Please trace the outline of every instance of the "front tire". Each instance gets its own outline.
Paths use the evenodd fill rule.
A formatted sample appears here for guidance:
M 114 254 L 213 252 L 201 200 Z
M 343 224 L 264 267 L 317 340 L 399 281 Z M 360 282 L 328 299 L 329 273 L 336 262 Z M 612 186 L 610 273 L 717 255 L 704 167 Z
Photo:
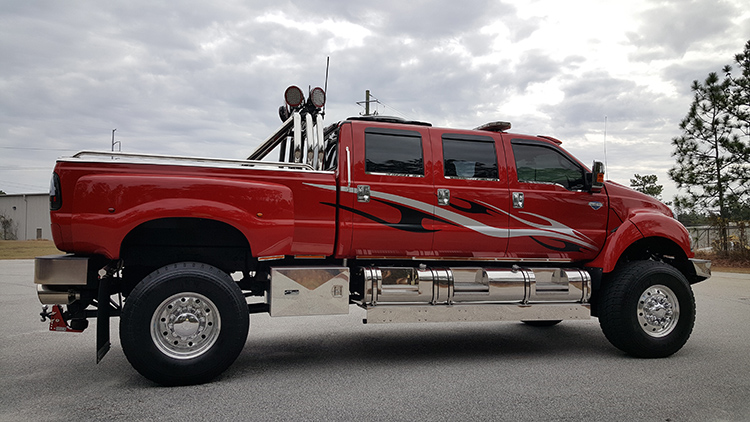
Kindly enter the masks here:
M 182 385 L 203 383 L 209 381 L 227 369 L 235 360 L 244 346 L 249 328 L 249 315 L 243 294 L 235 282 L 224 272 L 206 264 L 191 262 L 183 262 L 162 267 L 151 273 L 135 287 L 125 302 L 120 323 L 120 337 L 124 353 L 133 367 L 146 378 L 163 385 Z
M 604 289 L 599 314 L 599 321 L 606 338 L 617 348 L 635 357 L 650 358 L 667 357 L 680 350 L 687 341 L 693 329 L 695 318 L 695 303 L 693 293 L 685 276 L 673 267 L 665 263 L 653 261 L 638 261 L 628 263 L 613 273 Z

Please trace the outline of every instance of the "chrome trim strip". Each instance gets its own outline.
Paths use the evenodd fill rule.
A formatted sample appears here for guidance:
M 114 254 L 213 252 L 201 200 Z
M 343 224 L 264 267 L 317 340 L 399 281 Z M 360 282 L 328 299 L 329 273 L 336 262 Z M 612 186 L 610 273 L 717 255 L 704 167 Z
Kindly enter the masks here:
M 412 256 L 408 257 L 398 256 L 357 255 L 355 259 L 362 260 L 376 260 L 401 261 L 405 260 L 420 261 L 442 261 L 485 262 L 521 263 L 570 263 L 574 260 L 566 258 L 526 258 L 504 257 L 450 257 L 428 256 Z
M 178 166 L 207 167 L 241 168 L 256 168 L 260 170 L 301 171 L 315 172 L 314 167 L 300 163 L 293 163 L 229 159 L 198 157 L 175 156 L 169 155 L 113 152 L 95 151 L 81 151 L 70 157 L 64 157 L 57 160 L 59 162 L 73 162 L 96 163 L 106 162 L 112 163 L 114 159 L 117 164 L 169 165 Z M 100 158 L 87 160 L 82 158 L 91 156 Z M 333 173 L 333 171 L 318 171 L 318 173 Z
M 309 113 L 305 115 L 306 141 L 307 139 L 306 157 L 304 162 L 314 168 L 314 148 L 316 143 L 315 140 L 315 133 L 313 123 L 313 117 Z
M 317 159 L 315 168 L 318 170 L 322 170 L 323 166 L 325 152 L 324 149 L 324 135 L 323 118 L 321 114 L 317 114 L 316 119 L 316 133 L 317 131 L 316 141 Z
M 258 261 L 267 261 L 280 260 L 285 258 L 285 255 L 276 255 L 272 256 L 258 257 Z
M 422 178 L 426 177 L 423 175 L 414 174 L 396 173 L 374 172 L 366 172 L 366 174 L 371 175 L 383 176 L 400 177 Z
M 298 112 L 294 112 L 292 117 L 293 117 L 294 127 L 293 134 L 294 146 L 294 150 L 293 157 L 289 160 L 297 163 L 302 163 L 302 143 L 301 116 Z
M 506 304 L 473 304 L 441 306 L 427 305 L 406 306 L 402 305 L 382 305 L 371 307 L 366 307 L 366 323 L 403 323 L 426 322 L 505 321 L 534 320 L 586 320 L 591 318 L 590 307 L 586 305 L 571 303 L 569 304 L 540 304 L 528 305 Z
M 349 147 L 347 145 L 346 149 L 347 163 L 347 188 L 351 188 L 351 155 Z

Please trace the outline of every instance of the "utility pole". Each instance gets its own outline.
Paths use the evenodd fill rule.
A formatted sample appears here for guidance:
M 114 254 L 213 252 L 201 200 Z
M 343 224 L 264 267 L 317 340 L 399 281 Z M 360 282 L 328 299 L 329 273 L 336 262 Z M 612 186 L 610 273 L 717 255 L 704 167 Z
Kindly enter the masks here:
M 370 115 L 369 107 L 370 101 L 370 90 L 366 90 L 365 112 L 365 115 L 368 116 Z
M 370 90 L 366 90 L 365 93 L 366 98 L 365 101 L 356 102 L 359 106 L 364 104 L 365 110 L 364 116 L 369 116 L 371 115 L 370 110 L 370 103 L 377 103 L 380 101 L 376 99 L 371 100 L 372 96 L 371 95 Z M 374 113 L 377 114 L 377 112 Z

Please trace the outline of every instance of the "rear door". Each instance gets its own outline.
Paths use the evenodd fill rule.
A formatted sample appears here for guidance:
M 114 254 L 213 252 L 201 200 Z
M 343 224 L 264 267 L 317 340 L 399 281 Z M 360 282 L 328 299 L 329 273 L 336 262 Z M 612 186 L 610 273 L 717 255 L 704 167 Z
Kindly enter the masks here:
M 577 261 L 594 259 L 605 242 L 608 212 L 608 200 L 605 192 L 593 193 L 585 190 L 586 168 L 554 143 L 536 138 L 526 138 L 515 135 L 503 135 L 506 147 L 510 175 L 511 210 L 510 214 L 508 254 L 517 258 L 542 260 Z
M 435 166 L 435 185 L 437 200 L 433 248 L 439 257 L 474 258 L 499 258 L 505 256 L 508 240 L 508 208 L 510 203 L 503 145 L 499 137 L 495 138 L 493 134 L 479 135 L 434 128 L 431 133 Z
M 353 122 L 352 127 L 353 132 L 352 181 L 348 194 L 356 196 L 348 210 L 352 215 L 352 251 L 358 257 L 416 257 L 433 255 L 432 251 L 434 208 L 436 200 L 433 188 L 432 163 L 429 145 L 429 129 L 423 126 L 407 125 L 372 124 L 365 122 Z

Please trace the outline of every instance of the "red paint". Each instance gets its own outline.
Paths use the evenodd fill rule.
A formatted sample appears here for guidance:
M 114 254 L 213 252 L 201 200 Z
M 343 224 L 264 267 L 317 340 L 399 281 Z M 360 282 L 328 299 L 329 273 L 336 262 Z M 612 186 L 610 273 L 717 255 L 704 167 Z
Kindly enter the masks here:
M 111 259 L 119 258 L 122 241 L 135 227 L 154 219 L 177 217 L 192 217 L 216 220 L 233 226 L 245 236 L 255 257 L 316 255 L 340 258 L 373 257 L 438 259 L 559 260 L 576 262 L 610 271 L 630 244 L 645 237 L 661 237 L 675 243 L 690 258 L 689 238 L 685 229 L 672 217 L 668 208 L 654 199 L 608 181 L 600 192 L 567 188 L 557 184 L 525 182 L 516 165 L 514 143 L 521 139 L 551 149 L 583 171 L 589 171 L 562 148 L 556 139 L 494 132 L 460 130 L 378 122 L 346 121 L 339 126 L 338 169 L 330 172 L 246 167 L 239 164 L 212 167 L 204 163 L 188 165 L 68 159 L 59 161 L 55 169 L 61 180 L 62 208 L 51 212 L 54 241 L 59 249 L 82 255 L 99 254 Z M 374 173 L 365 170 L 365 130 L 374 128 L 407 131 L 421 136 L 424 174 L 416 177 Z M 496 178 L 479 180 L 447 176 L 442 140 L 445 135 L 481 137 L 495 148 L 498 174 Z M 359 185 L 369 186 L 372 195 L 369 202 L 358 202 L 356 190 Z M 449 205 L 438 203 L 438 189 L 451 191 Z M 513 208 L 513 194 L 523 194 L 523 208 Z

